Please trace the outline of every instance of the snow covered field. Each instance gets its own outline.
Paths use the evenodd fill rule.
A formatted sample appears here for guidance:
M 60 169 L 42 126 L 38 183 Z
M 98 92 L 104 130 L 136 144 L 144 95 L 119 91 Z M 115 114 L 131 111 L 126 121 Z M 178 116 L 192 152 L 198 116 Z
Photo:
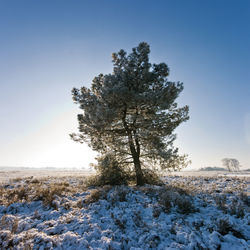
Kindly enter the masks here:
M 38 178 L 48 177 L 46 178 L 53 177 L 76 176 L 86 176 L 92 173 L 90 172 L 92 171 L 81 169 L 83 170 L 77 169 L 66 169 L 46 168 L 34 168 L 12 167 L 0 167 L 0 183 L 4 183 L 9 181 L 10 180 L 20 178 L 27 178 L 31 177 Z
M 11 181 L 0 186 L 0 249 L 129 249 L 133 250 L 146 249 L 238 249 L 250 249 L 250 235 L 249 190 L 250 178 L 226 176 L 219 177 L 207 176 L 202 177 L 170 175 L 164 178 L 166 185 L 162 186 L 153 186 L 147 185 L 142 187 L 130 186 L 106 186 L 102 188 L 84 188 L 84 176 L 68 176 L 59 177 L 50 177 L 40 176 L 40 178 L 28 177 Z
M 43 168 L 34 168 L 12 167 L 0 167 L 0 184 L 16 178 L 27 178 L 31 177 L 38 178 L 48 177 L 46 178 L 53 177 L 76 176 L 78 177 L 81 176 L 86 176 L 93 173 L 93 170 L 77 169 Z M 188 176 L 208 176 L 212 177 L 221 176 L 238 176 L 242 177 L 249 176 L 250 178 L 250 171 L 233 172 L 221 171 L 179 171 L 181 172 L 177 172 L 169 173 L 169 175 Z

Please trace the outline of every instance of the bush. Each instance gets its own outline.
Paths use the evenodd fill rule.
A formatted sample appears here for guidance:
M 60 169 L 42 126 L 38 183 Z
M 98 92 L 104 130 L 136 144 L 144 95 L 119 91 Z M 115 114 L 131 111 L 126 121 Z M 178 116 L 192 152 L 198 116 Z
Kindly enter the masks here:
M 102 194 L 101 190 L 97 189 L 93 189 L 95 190 L 92 190 L 90 194 L 87 196 L 86 197 L 84 203 L 88 204 L 96 202 L 101 198 L 101 194 Z
M 236 217 L 241 218 L 243 218 L 245 214 L 243 203 L 237 198 L 234 198 L 231 203 L 229 207 L 229 211 L 231 215 L 236 215 Z
M 163 208 L 163 209 L 166 213 L 170 212 L 172 207 L 175 206 L 177 206 L 177 212 L 181 213 L 182 214 L 188 214 L 193 213 L 197 211 L 194 206 L 191 199 L 188 195 L 183 194 L 183 193 L 178 191 L 178 189 L 168 187 L 167 189 L 162 189 L 162 191 L 160 195 L 159 196 L 159 203 Z
M 123 186 L 118 186 L 114 188 L 112 193 L 110 194 L 109 199 L 111 200 L 111 204 L 113 205 L 117 202 L 123 202 L 127 200 L 127 196 L 126 198 L 128 192 L 129 192 L 128 188 L 127 188 Z
M 250 198 L 246 193 L 242 192 L 240 194 L 240 198 L 243 202 L 244 203 L 248 206 L 250 206 Z
M 172 198 L 172 194 L 169 192 L 164 192 L 166 193 L 162 193 L 160 196 L 160 201 L 159 199 L 160 206 L 161 204 L 163 208 L 166 213 L 169 213 L 171 209 L 173 200 Z
M 27 200 L 28 198 L 28 189 L 22 186 L 22 187 L 15 188 L 11 190 L 8 190 L 7 194 L 8 200 L 8 205 L 9 205 L 16 202 L 22 202 L 22 200 Z
M 214 198 L 216 204 L 218 209 L 222 210 L 222 211 L 226 212 L 226 196 L 224 195 L 218 196 L 220 195 L 216 195 Z
M 152 170 L 148 169 L 144 169 L 143 172 L 143 176 L 145 184 L 154 185 L 162 185 L 164 184 L 162 180 L 161 180 L 159 175 L 155 172 Z
M 225 235 L 231 232 L 235 237 L 245 239 L 241 232 L 240 232 L 234 228 L 232 224 L 231 225 L 228 219 L 229 218 L 224 218 L 226 219 L 219 219 L 217 222 L 217 230 L 220 234 L 224 236 Z
M 89 186 L 93 186 L 114 185 L 118 185 L 127 184 L 129 179 L 129 175 L 119 163 L 116 159 L 114 154 L 110 153 L 107 154 L 103 156 L 102 156 L 97 159 L 98 161 L 97 165 L 94 165 L 95 170 L 96 168 L 97 174 L 94 176 L 92 176 L 87 179 L 86 184 Z
M 232 229 L 232 227 L 228 220 L 229 219 L 219 219 L 217 222 L 217 230 L 221 235 L 225 235 L 229 233 Z
M 35 192 L 34 200 L 42 200 L 44 205 L 47 206 L 52 207 L 55 209 L 57 209 L 56 196 L 61 196 L 63 192 L 65 192 L 66 191 L 67 183 L 59 183 L 55 184 L 52 184 L 47 186 L 39 187 L 35 190 L 36 194 Z
M 104 155 L 97 158 L 97 164 L 93 165 L 96 171 L 95 175 L 88 177 L 85 183 L 88 186 L 97 186 L 112 185 L 110 186 L 119 185 L 127 185 L 128 183 L 132 184 L 136 183 L 136 174 L 129 167 L 124 164 L 120 163 L 116 158 L 115 154 L 111 153 L 108 153 Z M 161 180 L 159 175 L 154 171 L 150 169 L 142 169 L 144 182 L 145 184 L 156 185 L 163 185 L 163 181 Z
M 184 196 L 180 197 L 180 198 L 176 200 L 176 203 L 178 207 L 178 212 L 182 213 L 183 214 L 187 214 L 196 212 L 196 210 L 193 205 L 191 200 L 186 197 L 182 197 Z

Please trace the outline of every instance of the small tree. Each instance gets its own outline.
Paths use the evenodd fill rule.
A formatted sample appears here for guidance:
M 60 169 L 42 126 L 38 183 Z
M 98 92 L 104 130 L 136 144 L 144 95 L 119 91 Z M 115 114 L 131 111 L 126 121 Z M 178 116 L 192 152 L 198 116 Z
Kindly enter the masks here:
M 240 165 L 239 161 L 237 159 L 231 158 L 226 158 L 222 159 L 222 162 L 223 166 L 227 168 L 229 172 L 230 171 L 239 171 Z
M 73 88 L 72 92 L 74 102 L 80 105 L 84 113 L 78 115 L 79 128 L 80 134 L 71 134 L 72 139 L 81 143 L 86 142 L 93 150 L 97 151 L 103 155 L 111 151 L 121 166 L 130 168 L 132 165 L 136 175 L 137 186 L 144 184 L 143 169 L 150 165 L 150 167 L 159 166 L 164 169 L 169 168 L 179 168 L 181 164 L 185 165 L 185 156 L 178 156 L 178 148 L 174 148 L 173 143 L 177 135 L 173 134 L 174 129 L 181 123 L 189 119 L 188 114 L 188 105 L 178 109 L 175 100 L 183 89 L 183 84 L 179 82 L 174 82 L 168 81 L 169 69 L 165 63 L 153 64 L 149 63 L 149 57 L 150 49 L 147 43 L 143 42 L 137 47 L 132 49 L 132 53 L 127 55 L 125 51 L 121 50 L 117 53 L 113 53 L 113 73 L 105 75 L 101 74 L 94 78 L 90 89 L 83 87 L 80 89 Z
M 113 153 L 108 153 L 98 158 L 98 163 L 93 167 L 97 170 L 97 175 L 95 176 L 96 180 L 95 184 L 104 185 L 116 185 L 127 184 L 127 178 L 128 180 L 127 174 L 120 164 L 119 163 L 112 154 Z

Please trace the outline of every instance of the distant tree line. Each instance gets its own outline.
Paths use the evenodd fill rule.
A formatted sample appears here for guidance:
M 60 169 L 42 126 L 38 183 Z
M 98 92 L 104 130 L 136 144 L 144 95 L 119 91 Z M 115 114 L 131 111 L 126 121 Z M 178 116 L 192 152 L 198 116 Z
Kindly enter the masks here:
M 222 164 L 224 167 L 225 168 L 214 166 L 212 167 L 210 166 L 198 169 L 200 170 L 198 171 L 225 171 L 227 170 L 231 172 L 235 171 L 239 171 L 241 166 L 240 165 L 239 161 L 237 159 L 233 158 L 223 158 L 222 160 Z
M 209 167 L 200 168 L 199 171 L 226 171 L 226 169 L 225 168 L 217 167 L 216 166 L 212 167 L 208 166 Z

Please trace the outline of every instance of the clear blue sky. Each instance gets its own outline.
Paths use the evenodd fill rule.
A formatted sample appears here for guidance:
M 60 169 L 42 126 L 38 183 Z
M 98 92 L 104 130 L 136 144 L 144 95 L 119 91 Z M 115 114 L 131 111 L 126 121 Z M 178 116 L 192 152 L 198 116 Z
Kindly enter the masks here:
M 86 146 L 70 141 L 68 134 L 77 131 L 77 119 L 78 107 L 72 103 L 71 92 L 72 87 L 90 86 L 92 78 L 100 73 L 108 73 L 112 72 L 111 53 L 123 48 L 128 52 L 140 42 L 145 41 L 151 45 L 151 61 L 156 63 L 165 62 L 170 66 L 170 80 L 184 82 L 184 90 L 179 100 L 180 105 L 188 104 L 190 108 L 190 120 L 177 129 L 178 138 L 176 142 L 183 152 L 188 153 L 193 163 L 191 167 L 220 166 L 222 157 L 236 157 L 244 167 L 250 167 L 250 0 L 230 1 L 226 0 L 188 1 L 182 0 L 146 1 L 133 0 L 127 1 L 52 1 L 14 1 L 0 0 L 0 151 L 0 165 L 42 167 L 40 166 L 87 167 L 94 155 Z

